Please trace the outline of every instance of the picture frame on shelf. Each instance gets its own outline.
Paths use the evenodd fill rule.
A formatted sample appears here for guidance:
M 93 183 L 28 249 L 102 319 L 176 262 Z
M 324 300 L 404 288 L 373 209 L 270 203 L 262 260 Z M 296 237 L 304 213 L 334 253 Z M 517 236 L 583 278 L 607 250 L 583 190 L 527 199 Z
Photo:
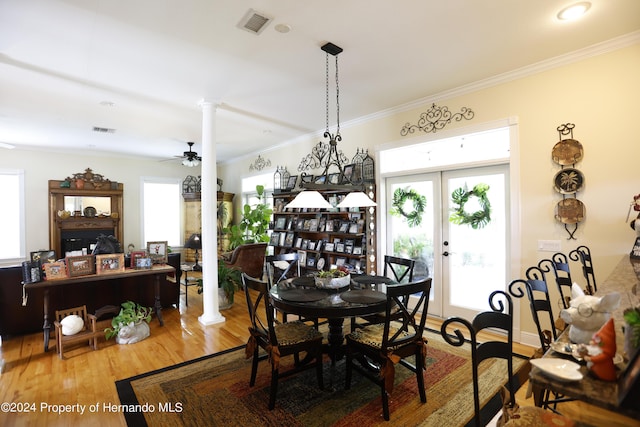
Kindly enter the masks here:
M 97 274 L 101 274 L 120 273 L 125 271 L 124 258 L 124 253 L 116 253 L 114 254 L 100 254 L 96 255 L 96 266 Z M 153 257 L 150 257 L 152 260 L 153 262 Z
M 301 249 L 305 250 L 308 249 L 309 239 L 304 239 L 302 240 Z
M 138 270 L 152 269 L 152 259 L 148 257 L 145 254 L 145 256 L 137 258 L 136 261 L 135 269 Z
M 297 248 L 301 248 L 303 239 L 301 238 L 303 237 L 298 237 L 296 238 L 295 247 Z
M 287 184 L 286 185 L 285 191 L 290 191 L 294 189 L 295 188 L 298 176 L 299 175 L 291 175 L 288 180 Z
M 279 236 L 280 234 L 281 233 L 273 231 L 270 237 L 269 245 L 272 246 L 278 246 L 279 244 Z
M 349 233 L 353 234 L 357 234 L 358 232 L 358 224 L 354 222 L 349 225 Z
M 287 220 L 286 229 L 287 230 L 293 230 L 293 226 L 295 218 L 290 218 Z
M 145 251 L 132 251 L 130 255 L 130 268 L 136 268 L 138 258 L 146 257 L 147 255 Z
M 351 252 L 355 255 L 361 255 L 362 253 L 362 247 L 360 246 L 354 246 L 353 248 L 353 252 Z
M 313 182 L 316 184 L 325 184 L 326 179 L 326 175 L 321 175 L 317 177 L 316 177 Z
M 168 241 L 153 241 L 147 243 L 147 254 L 152 260 L 153 264 L 166 264 L 168 259 Z
M 317 232 L 318 230 L 318 219 L 316 218 L 312 219 L 311 218 L 309 225 L 309 231 L 313 232 Z
M 286 221 L 286 217 L 282 216 L 276 219 L 275 229 L 281 230 L 285 229 Z
M 341 181 L 342 184 L 346 184 L 351 183 L 353 177 L 353 173 L 355 169 L 355 164 L 348 164 L 343 167 L 343 171 Z
M 304 220 L 303 218 L 299 218 L 297 219 L 296 230 L 303 230 L 304 228 Z
M 285 246 L 286 234 L 287 233 L 282 232 L 280 233 L 279 234 L 279 239 L 278 246 Z
M 75 277 L 87 275 L 91 275 L 95 274 L 95 266 L 96 268 L 95 260 L 93 255 L 84 255 L 80 256 L 76 256 L 66 257 L 65 260 L 67 266 L 69 277 Z
M 287 232 L 286 234 L 284 247 L 293 247 L 294 235 L 294 233 L 292 232 Z
M 346 264 L 346 257 L 339 257 L 337 258 L 336 259 L 336 266 L 338 267 L 342 266 Z
M 328 177 L 329 184 L 340 184 L 340 173 L 331 173 L 333 174 L 329 174 Z
M 313 256 L 308 256 L 307 259 L 306 266 L 310 268 L 315 268 L 316 262 L 316 258 Z
M 343 253 L 345 251 L 345 247 L 344 243 L 340 242 L 335 244 L 335 252 L 338 252 Z
M 312 183 L 314 182 L 314 175 L 310 174 L 303 174 L 302 176 L 301 174 L 300 185 L 302 188 L 303 186 L 303 184 Z
M 37 251 L 30 252 L 30 258 L 32 262 L 40 261 L 42 265 L 49 263 L 56 262 L 57 259 L 55 250 L 41 250 Z
M 312 240 L 310 240 L 307 247 L 308 250 L 315 251 L 316 246 L 316 242 Z
M 68 278 L 66 264 L 62 261 L 57 261 L 53 262 L 47 262 L 42 264 L 45 274 L 47 280 L 60 280 Z
M 333 232 L 334 230 L 334 224 L 333 220 L 328 220 L 326 221 L 325 230 L 327 232 Z
M 299 250 L 297 251 L 298 255 L 298 261 L 300 266 L 302 267 L 306 266 L 307 252 L 303 250 Z
M 334 243 L 330 242 L 328 242 L 325 244 L 325 248 L 324 248 L 326 252 L 334 252 L 335 247 Z
M 347 233 L 349 228 L 349 222 L 342 222 L 340 225 L 339 232 L 343 233 Z
M 318 252 L 321 252 L 324 244 L 325 242 L 324 240 L 321 240 L 317 241 L 315 250 Z

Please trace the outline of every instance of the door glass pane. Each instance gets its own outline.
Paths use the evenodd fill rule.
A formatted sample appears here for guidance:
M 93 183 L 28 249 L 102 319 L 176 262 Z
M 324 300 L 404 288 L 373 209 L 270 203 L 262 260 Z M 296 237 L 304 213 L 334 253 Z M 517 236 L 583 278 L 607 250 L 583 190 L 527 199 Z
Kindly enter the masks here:
M 414 269 L 414 279 L 432 276 L 434 256 L 433 250 L 434 234 L 434 217 L 433 212 L 434 206 L 433 183 L 430 179 L 423 181 L 412 181 L 396 182 L 390 185 L 390 200 L 393 200 L 393 195 L 398 188 L 408 193 L 413 192 L 418 195 L 424 197 L 426 202 L 423 215 L 421 215 L 419 224 L 412 226 L 407 217 L 400 214 L 390 215 L 388 224 L 390 239 L 388 239 L 390 246 L 387 253 L 399 257 L 412 259 L 416 261 Z M 417 212 L 412 199 L 409 196 L 402 206 L 402 211 L 410 217 Z
M 487 198 L 491 206 L 491 219 L 489 223 L 476 229 L 467 224 L 453 224 L 445 218 L 448 223 L 448 248 L 449 256 L 447 257 L 449 277 L 449 305 L 478 311 L 486 309 L 489 294 L 496 289 L 504 289 L 506 282 L 506 270 L 505 265 L 506 257 L 505 188 L 505 173 L 482 175 L 469 175 L 447 179 L 448 192 L 444 194 L 449 204 L 447 212 L 451 213 L 459 205 L 454 205 L 451 199 L 451 193 L 460 187 L 470 190 L 479 183 L 488 184 Z M 483 210 L 479 197 L 471 196 L 464 206 L 464 211 L 469 214 Z

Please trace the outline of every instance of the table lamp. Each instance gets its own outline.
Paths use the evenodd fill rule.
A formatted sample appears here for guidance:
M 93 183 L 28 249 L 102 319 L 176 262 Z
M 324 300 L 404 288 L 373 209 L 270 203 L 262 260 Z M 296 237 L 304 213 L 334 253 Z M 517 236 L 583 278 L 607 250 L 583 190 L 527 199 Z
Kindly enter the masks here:
M 195 250 L 195 263 L 193 267 L 193 271 L 201 271 L 202 269 L 201 265 L 199 265 L 198 260 L 198 251 L 202 248 L 201 235 L 197 233 L 193 233 L 186 242 L 184 246 L 186 248 Z

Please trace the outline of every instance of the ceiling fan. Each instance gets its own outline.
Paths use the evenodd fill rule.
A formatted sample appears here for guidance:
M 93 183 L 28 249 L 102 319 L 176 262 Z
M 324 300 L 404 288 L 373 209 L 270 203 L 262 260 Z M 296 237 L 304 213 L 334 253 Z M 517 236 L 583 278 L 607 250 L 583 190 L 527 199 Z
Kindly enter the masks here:
M 183 165 L 189 167 L 194 167 L 199 165 L 202 159 L 197 152 L 191 150 L 195 142 L 186 142 L 189 146 L 189 151 L 183 152 L 183 156 L 175 156 L 183 159 L 182 162 Z

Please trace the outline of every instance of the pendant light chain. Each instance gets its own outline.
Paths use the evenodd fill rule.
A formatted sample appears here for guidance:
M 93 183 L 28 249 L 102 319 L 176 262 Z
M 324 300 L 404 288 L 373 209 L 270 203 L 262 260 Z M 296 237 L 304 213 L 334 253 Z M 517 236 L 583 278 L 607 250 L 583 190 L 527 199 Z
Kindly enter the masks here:
M 329 55 L 330 54 L 326 53 L 326 68 L 325 77 L 326 99 L 326 133 L 329 133 Z
M 336 79 L 336 94 L 337 114 L 337 128 L 336 137 L 340 136 L 340 114 L 339 93 L 339 80 L 338 75 L 339 77 L 338 62 L 338 55 L 335 56 L 336 65 L 335 63 Z

